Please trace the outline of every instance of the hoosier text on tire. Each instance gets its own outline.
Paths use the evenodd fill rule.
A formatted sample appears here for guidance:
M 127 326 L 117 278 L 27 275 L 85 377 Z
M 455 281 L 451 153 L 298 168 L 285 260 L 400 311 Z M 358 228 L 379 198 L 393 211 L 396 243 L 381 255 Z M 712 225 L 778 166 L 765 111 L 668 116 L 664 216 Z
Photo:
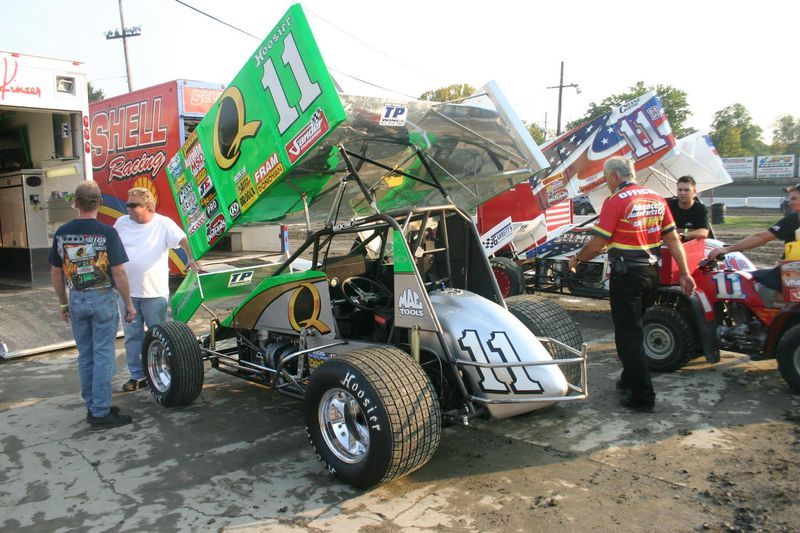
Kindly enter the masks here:
M 304 410 L 307 433 L 318 458 L 329 471 L 343 482 L 359 487 L 368 487 L 386 482 L 409 473 L 425 464 L 432 456 L 438 446 L 441 435 L 441 412 L 434 388 L 418 364 L 402 351 L 388 347 L 373 347 L 355 350 L 327 361 L 312 374 L 305 398 Z

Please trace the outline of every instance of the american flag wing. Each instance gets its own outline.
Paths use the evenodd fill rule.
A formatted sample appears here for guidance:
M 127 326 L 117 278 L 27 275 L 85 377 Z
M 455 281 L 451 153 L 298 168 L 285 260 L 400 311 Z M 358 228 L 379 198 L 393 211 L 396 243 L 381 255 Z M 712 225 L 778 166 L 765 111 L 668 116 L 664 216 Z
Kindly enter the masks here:
M 617 107 L 611 112 L 596 118 L 566 133 L 543 147 L 543 152 L 551 167 L 550 174 L 537 185 L 533 192 L 543 210 L 567 198 L 584 194 L 588 195 L 593 204 L 599 206 L 598 198 L 605 197 L 604 193 L 590 194 L 604 185 L 603 168 L 605 160 L 613 156 L 626 156 L 631 157 L 637 170 L 650 166 L 670 152 L 675 147 L 676 142 L 662 105 L 655 92 L 652 91 Z M 554 187 L 547 187 L 555 180 L 557 184 L 566 190 L 566 196 L 562 193 L 554 194 Z

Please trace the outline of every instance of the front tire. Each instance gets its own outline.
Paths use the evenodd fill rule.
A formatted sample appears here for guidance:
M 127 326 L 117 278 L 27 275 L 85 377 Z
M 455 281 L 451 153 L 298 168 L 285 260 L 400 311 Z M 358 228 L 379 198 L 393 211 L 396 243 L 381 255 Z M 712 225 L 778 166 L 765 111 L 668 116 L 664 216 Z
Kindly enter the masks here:
M 151 394 L 158 403 L 166 407 L 174 407 L 187 405 L 193 402 L 202 391 L 204 376 L 202 353 L 194 333 L 186 324 L 178 322 L 166 322 L 149 329 L 144 340 L 142 352 L 142 361 Z
M 524 277 L 521 267 L 514 261 L 508 258 L 502 257 L 495 257 L 490 259 L 491 268 L 499 287 L 501 291 L 501 295 L 506 298 L 524 293 Z
M 549 337 L 559 341 L 575 349 L 580 350 L 583 343 L 583 338 L 575 322 L 565 310 L 551 300 L 532 295 L 520 295 L 506 300 L 507 309 L 528 328 L 536 337 Z M 580 383 L 581 372 L 579 363 L 560 365 L 562 372 L 569 383 L 575 384 Z M 576 357 L 562 347 L 548 343 L 544 345 L 554 360 Z
M 672 308 L 661 306 L 655 306 L 646 310 L 643 318 L 644 340 L 643 347 L 648 366 L 652 370 L 658 372 L 672 372 L 681 368 L 690 360 L 690 354 L 694 341 L 694 334 L 690 325 L 684 315 Z
M 776 349 L 776 356 L 778 367 L 782 377 L 794 392 L 800 394 L 800 323 L 788 329 L 781 338 Z
M 307 434 L 318 458 L 329 472 L 345 483 L 362 488 L 374 486 L 408 474 L 428 462 L 437 448 L 441 437 L 442 417 L 435 390 L 419 365 L 399 349 L 371 347 L 358 349 L 325 362 L 312 375 L 305 395 L 304 412 Z

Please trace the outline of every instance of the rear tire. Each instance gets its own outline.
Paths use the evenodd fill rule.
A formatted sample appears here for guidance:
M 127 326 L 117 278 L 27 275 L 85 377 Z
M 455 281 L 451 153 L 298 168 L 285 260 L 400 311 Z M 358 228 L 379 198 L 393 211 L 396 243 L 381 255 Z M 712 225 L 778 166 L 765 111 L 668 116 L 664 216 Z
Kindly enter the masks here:
M 185 324 L 180 322 L 166 322 L 149 329 L 145 336 L 142 352 L 142 362 L 151 394 L 158 403 L 166 407 L 174 407 L 187 405 L 193 402 L 202 391 L 204 375 L 202 352 L 193 331 Z
M 694 344 L 694 333 L 687 319 L 679 312 L 673 308 L 662 306 L 654 306 L 646 310 L 643 318 L 644 340 L 643 347 L 648 366 L 652 370 L 658 372 L 671 372 L 679 369 L 685 365 L 690 359 L 691 348 Z
M 356 487 L 366 488 L 406 475 L 427 463 L 437 448 L 441 437 L 442 417 L 435 390 L 421 367 L 405 353 L 395 348 L 370 347 L 358 349 L 325 362 L 311 376 L 304 402 L 304 413 L 309 440 L 323 466 L 341 481 Z
M 782 377 L 794 392 L 800 394 L 800 323 L 788 329 L 781 338 L 776 349 L 776 356 L 778 367 Z
M 580 351 L 583 342 L 583 338 L 575 322 L 565 310 L 551 300 L 532 295 L 521 295 L 505 300 L 509 311 L 527 327 L 536 337 L 550 337 Z M 581 372 L 580 363 L 560 365 L 562 372 L 569 383 L 574 384 L 580 383 Z M 544 345 L 553 359 L 572 358 L 576 356 L 562 347 L 548 343 Z
M 490 264 L 493 272 L 501 291 L 501 295 L 505 298 L 512 296 L 519 295 L 524 292 L 524 279 L 521 267 L 514 261 L 508 258 L 502 257 L 495 257 L 490 259 Z

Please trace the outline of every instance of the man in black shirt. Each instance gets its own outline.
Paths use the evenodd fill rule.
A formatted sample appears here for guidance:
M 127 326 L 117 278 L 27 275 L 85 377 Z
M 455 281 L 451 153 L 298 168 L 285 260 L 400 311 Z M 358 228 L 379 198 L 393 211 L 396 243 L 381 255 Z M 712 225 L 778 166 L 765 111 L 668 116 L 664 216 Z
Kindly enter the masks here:
M 672 213 L 681 241 L 708 237 L 710 229 L 706 207 L 695 198 L 696 192 L 696 182 L 692 176 L 686 175 L 677 179 L 677 197 L 668 199 L 667 203 Z
M 786 215 L 775 224 L 767 229 L 746 237 L 731 245 L 709 251 L 708 258 L 713 259 L 720 255 L 735 251 L 742 251 L 754 248 L 776 239 L 780 239 L 786 242 L 800 240 L 800 184 L 789 188 L 789 202 L 792 212 Z M 782 290 L 780 266 L 771 269 L 757 270 L 753 272 L 753 277 L 765 286 L 778 291 Z

